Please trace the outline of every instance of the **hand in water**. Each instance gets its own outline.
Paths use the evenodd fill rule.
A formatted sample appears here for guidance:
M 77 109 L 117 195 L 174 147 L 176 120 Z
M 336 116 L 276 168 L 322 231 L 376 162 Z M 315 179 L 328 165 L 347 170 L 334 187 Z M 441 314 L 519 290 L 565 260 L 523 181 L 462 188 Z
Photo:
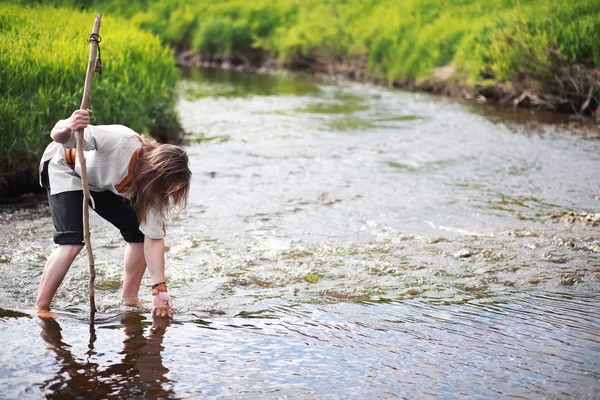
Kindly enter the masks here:
M 171 297 L 165 292 L 159 292 L 157 295 L 153 296 L 153 305 L 152 316 L 167 317 L 172 315 L 173 306 Z

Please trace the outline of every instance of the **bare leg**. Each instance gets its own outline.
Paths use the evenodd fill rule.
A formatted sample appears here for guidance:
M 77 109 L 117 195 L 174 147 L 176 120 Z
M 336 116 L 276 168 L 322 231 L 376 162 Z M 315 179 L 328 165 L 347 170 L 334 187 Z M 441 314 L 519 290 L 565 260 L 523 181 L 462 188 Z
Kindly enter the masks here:
M 59 247 L 53 251 L 45 266 L 40 283 L 36 305 L 38 309 L 48 310 L 55 293 L 62 282 L 72 263 L 83 247 L 83 245 L 59 245 Z
M 146 263 L 144 255 L 144 243 L 128 243 L 125 250 L 124 261 L 124 272 L 122 296 L 124 299 L 126 304 L 136 301 L 139 293 L 140 284 L 145 272 L 146 267 Z

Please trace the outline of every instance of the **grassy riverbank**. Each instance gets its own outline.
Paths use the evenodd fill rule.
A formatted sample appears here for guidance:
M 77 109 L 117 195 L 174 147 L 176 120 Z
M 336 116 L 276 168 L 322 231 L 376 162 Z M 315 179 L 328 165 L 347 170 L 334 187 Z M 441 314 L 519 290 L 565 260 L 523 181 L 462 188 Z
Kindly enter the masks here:
M 343 75 L 356 79 L 370 79 L 387 84 L 485 100 L 489 98 L 561 111 L 592 114 L 600 102 L 600 2 L 596 0 L 461 0 L 255 0 L 250 2 L 241 0 L 203 1 L 192 2 L 181 0 L 135 0 L 125 4 L 114 0 L 81 1 L 65 0 L 58 3 L 79 4 L 90 9 L 103 9 L 123 15 L 143 28 L 154 32 L 179 51 L 182 64 L 210 61 L 235 63 L 253 67 L 265 65 Z
M 56 121 L 68 117 L 72 111 L 80 107 L 89 51 L 88 40 L 96 13 L 46 7 L 26 7 L 5 3 L 0 6 L 0 197 L 17 193 L 30 184 L 43 149 L 50 141 L 49 132 Z M 103 66 L 102 76 L 94 79 L 91 107 L 94 111 L 93 124 L 121 123 L 141 132 L 153 131 L 157 136 L 177 129 L 177 119 L 173 110 L 174 90 L 177 78 L 177 71 L 174 65 L 172 51 L 155 36 L 138 28 L 122 19 L 111 15 L 105 15 L 102 21 L 101 35 L 103 39 L 101 47 Z
M 175 49 L 178 62 L 185 65 L 209 62 L 243 65 L 247 67 L 287 68 L 331 75 L 339 74 L 350 78 L 486 101 L 490 100 L 574 113 L 593 114 L 600 120 L 600 4 L 598 0 L 328 0 L 223 0 L 219 1 L 151 0 L 60 0 L 38 1 L 0 1 L 0 129 L 1 170 L 35 163 L 48 139 L 46 134 L 54 122 L 79 106 L 87 55 L 86 42 L 96 11 L 104 14 L 102 33 L 105 58 L 104 76 L 94 88 L 92 106 L 96 112 L 96 122 L 124 123 L 140 131 L 159 125 L 163 127 L 176 126 L 178 121 L 171 108 L 176 77 L 173 58 L 165 44 Z M 44 7 L 32 9 L 14 4 L 44 3 Z

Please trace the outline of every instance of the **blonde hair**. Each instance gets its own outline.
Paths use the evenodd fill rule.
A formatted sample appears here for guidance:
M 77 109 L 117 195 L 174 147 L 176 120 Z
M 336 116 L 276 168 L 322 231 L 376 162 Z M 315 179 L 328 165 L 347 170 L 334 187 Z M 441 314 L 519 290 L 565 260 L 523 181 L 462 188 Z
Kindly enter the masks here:
M 146 222 L 150 208 L 154 207 L 165 219 L 170 211 L 176 207 L 182 210 L 187 207 L 191 174 L 187 153 L 180 147 L 169 144 L 159 144 L 150 138 L 143 136 L 141 138 L 143 145 L 138 154 L 138 158 L 135 164 L 134 173 L 128 192 L 131 197 L 133 207 L 140 222 Z

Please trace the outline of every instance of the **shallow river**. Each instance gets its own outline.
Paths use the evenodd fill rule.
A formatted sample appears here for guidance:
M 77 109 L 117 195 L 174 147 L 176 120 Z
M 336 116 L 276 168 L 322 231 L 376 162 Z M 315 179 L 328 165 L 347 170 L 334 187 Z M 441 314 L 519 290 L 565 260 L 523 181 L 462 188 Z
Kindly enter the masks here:
M 527 112 L 505 111 L 363 84 L 317 81 L 297 76 L 241 73 L 221 70 L 193 70 L 181 79 L 178 108 L 186 131 L 193 178 L 189 210 L 173 219 L 168 228 L 167 278 L 177 311 L 172 321 L 152 320 L 148 307 L 128 308 L 119 305 L 123 241 L 116 230 L 93 214 L 90 220 L 96 265 L 96 325 L 88 325 L 87 261 L 82 251 L 56 296 L 53 318 L 39 318 L 32 309 L 45 260 L 53 248 L 50 216 L 44 197 L 26 196 L 16 204 L 3 205 L 0 214 L 0 357 L 0 398 L 358 398 L 600 398 L 600 226 L 552 217 L 558 213 L 600 212 L 600 142 L 597 130 L 572 121 Z M 149 290 L 142 294 L 149 305 Z

